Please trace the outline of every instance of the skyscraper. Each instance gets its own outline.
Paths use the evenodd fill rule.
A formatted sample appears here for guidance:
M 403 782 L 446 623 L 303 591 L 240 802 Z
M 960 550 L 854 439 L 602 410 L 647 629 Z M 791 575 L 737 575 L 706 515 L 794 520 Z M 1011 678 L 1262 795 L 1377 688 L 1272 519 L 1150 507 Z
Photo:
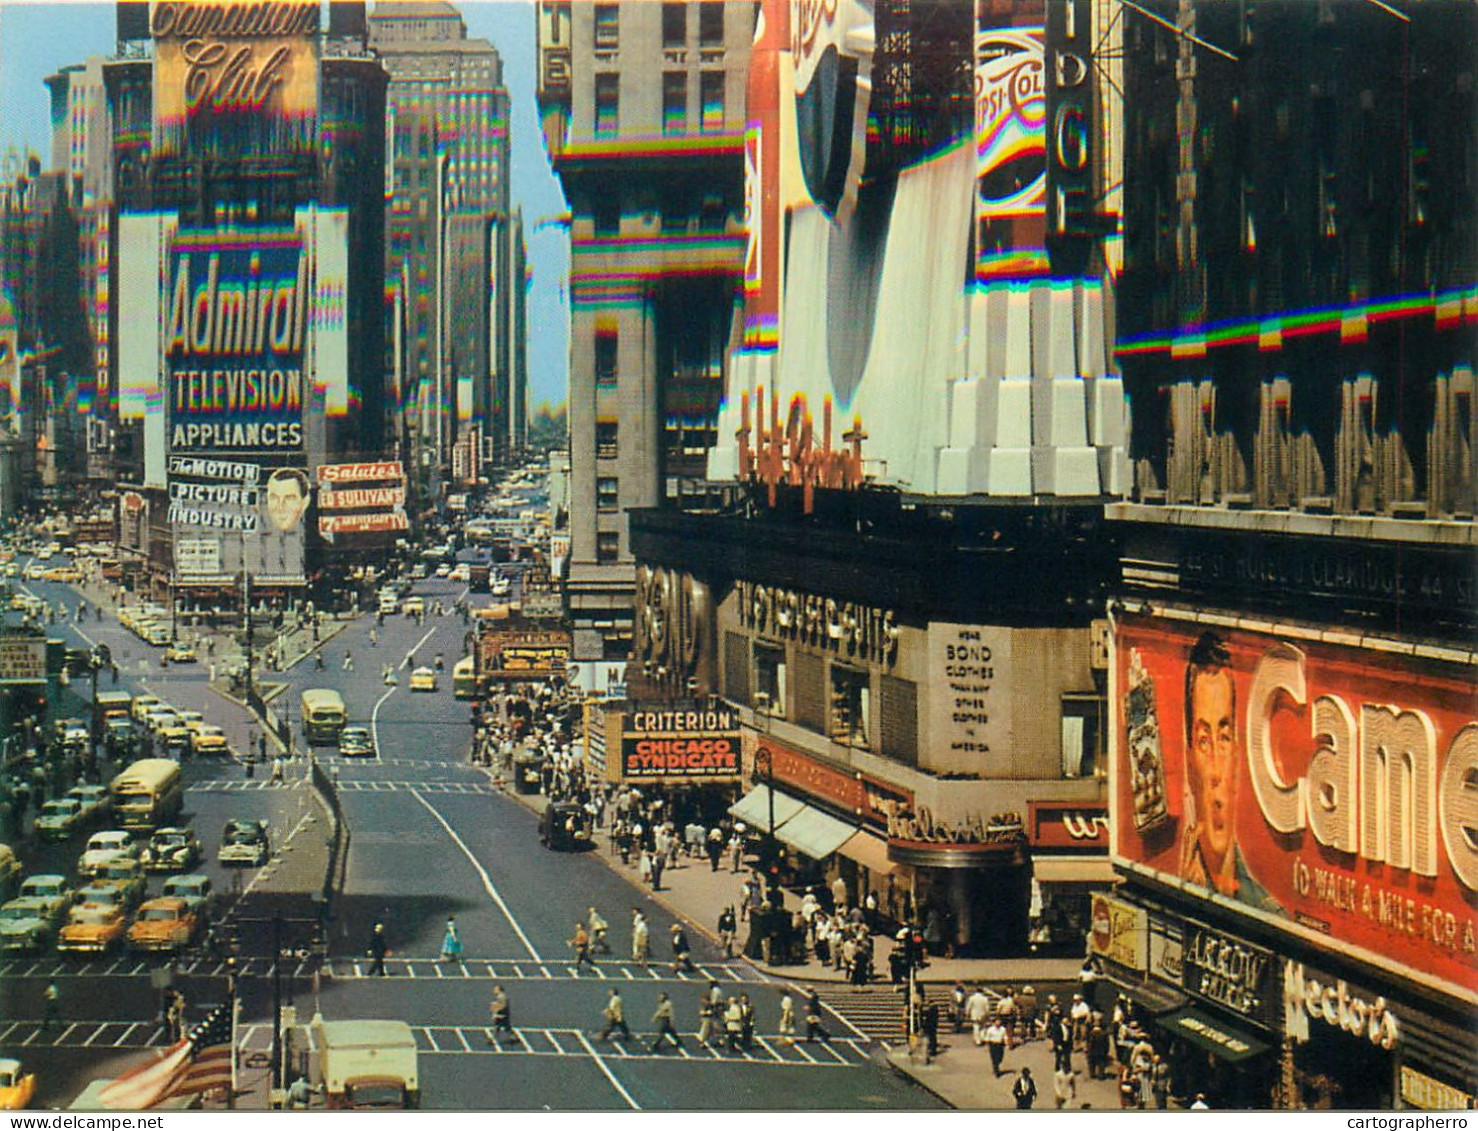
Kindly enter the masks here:
M 465 22 L 454 5 L 437 2 L 378 3 L 369 19 L 369 40 L 391 77 L 387 107 L 391 165 L 387 179 L 386 279 L 400 291 L 401 355 L 392 367 L 402 374 L 401 409 L 421 487 L 433 487 L 450 475 L 454 444 L 475 445 L 471 466 L 459 460 L 458 472 L 475 476 L 483 454 L 482 436 L 493 436 L 506 445 L 508 394 L 494 388 L 494 375 L 505 381 L 510 370 L 506 310 L 501 316 L 489 300 L 506 292 L 507 280 L 493 276 L 518 260 L 521 282 L 523 257 L 511 254 L 512 224 L 509 205 L 509 97 L 503 83 L 501 58 L 487 40 L 468 38 Z

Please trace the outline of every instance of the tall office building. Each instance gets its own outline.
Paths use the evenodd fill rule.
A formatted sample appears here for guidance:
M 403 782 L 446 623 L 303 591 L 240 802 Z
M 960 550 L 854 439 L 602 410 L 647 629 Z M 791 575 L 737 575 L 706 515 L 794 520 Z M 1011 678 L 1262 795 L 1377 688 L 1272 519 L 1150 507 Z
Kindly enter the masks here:
M 571 339 L 569 421 L 573 483 L 567 595 L 577 660 L 624 657 L 630 643 L 634 576 L 626 510 L 654 506 L 703 490 L 705 452 L 715 441 L 728 338 L 743 295 L 745 78 L 758 12 L 753 0 L 703 0 L 689 3 L 540 3 L 538 97 L 546 145 L 571 207 Z
M 1124 15 L 1124 271 L 1119 292 L 1119 355 L 1133 412 L 1133 490 L 1107 513 L 1122 552 L 1122 578 L 1111 610 L 1111 826 L 1122 885 L 1095 910 L 1091 947 L 1170 1049 L 1174 1089 L 1222 1108 L 1470 1108 L 1478 1091 L 1473 913 L 1478 882 L 1472 783 L 1478 762 L 1478 657 L 1475 653 L 1475 335 L 1478 234 L 1474 176 L 1478 10 L 1470 3 L 1150 0 Z
M 385 458 L 383 193 L 386 72 L 365 46 L 362 3 L 248 1 L 145 3 L 118 3 L 118 51 L 102 68 L 112 129 L 113 216 L 108 259 L 113 268 L 108 337 L 117 390 L 115 460 L 122 486 L 119 547 L 126 564 L 185 609 L 223 607 L 237 600 L 239 578 L 248 573 L 255 597 L 287 603 L 317 583 L 319 600 L 333 600 L 358 550 L 375 554 L 407 520 L 394 506 L 342 515 L 352 496 L 332 490 L 359 467 L 358 477 L 399 482 L 401 469 Z
M 369 17 L 369 41 L 391 77 L 387 106 L 391 164 L 387 178 L 386 276 L 399 293 L 401 407 L 418 482 L 432 499 L 445 481 L 475 479 L 487 454 L 508 448 L 512 340 L 507 293 L 516 261 L 521 289 L 522 266 L 509 205 L 509 103 L 498 52 L 487 40 L 468 38 L 464 19 L 451 3 L 390 1 L 377 4 Z

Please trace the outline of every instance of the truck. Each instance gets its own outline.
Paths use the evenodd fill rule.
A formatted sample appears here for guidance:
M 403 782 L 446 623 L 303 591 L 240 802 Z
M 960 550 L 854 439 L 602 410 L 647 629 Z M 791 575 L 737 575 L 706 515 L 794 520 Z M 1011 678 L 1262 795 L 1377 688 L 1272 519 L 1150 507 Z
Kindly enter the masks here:
M 469 568 L 468 582 L 471 591 L 477 593 L 485 593 L 490 591 L 492 570 L 490 565 L 486 563 L 472 563 Z
M 328 1108 L 343 1110 L 402 1110 L 420 1107 L 417 1048 L 411 1028 L 405 1022 L 389 1020 L 355 1020 L 327 1021 L 317 1013 L 310 1023 L 310 1038 L 316 1053 L 317 1072 Z

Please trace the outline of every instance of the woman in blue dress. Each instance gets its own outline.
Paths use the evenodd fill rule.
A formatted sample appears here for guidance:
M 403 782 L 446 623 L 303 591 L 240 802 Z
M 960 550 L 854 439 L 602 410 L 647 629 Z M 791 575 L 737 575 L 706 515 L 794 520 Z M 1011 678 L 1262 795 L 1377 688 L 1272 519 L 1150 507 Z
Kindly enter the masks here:
M 460 960 L 463 952 L 463 947 L 458 934 L 454 917 L 448 917 L 439 961 Z

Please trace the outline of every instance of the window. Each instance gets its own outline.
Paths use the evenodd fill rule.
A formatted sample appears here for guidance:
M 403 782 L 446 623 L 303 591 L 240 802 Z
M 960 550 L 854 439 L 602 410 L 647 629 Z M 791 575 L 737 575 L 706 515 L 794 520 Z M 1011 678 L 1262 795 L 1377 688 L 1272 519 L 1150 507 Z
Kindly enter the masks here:
M 830 703 L 828 734 L 832 741 L 845 745 L 868 747 L 868 721 L 870 701 L 870 685 L 868 673 L 833 663 L 831 670 Z
M 700 76 L 701 108 L 701 130 L 705 133 L 721 132 L 724 126 L 725 111 L 724 102 L 725 73 L 721 72 L 703 72 Z
M 615 3 L 597 3 L 594 8 L 594 45 L 596 50 L 616 50 L 619 42 L 619 5 Z
M 599 236 L 613 236 L 619 234 L 621 210 L 619 197 L 611 196 L 599 196 L 592 201 L 592 218 L 595 234 Z
M 1106 714 L 1106 698 L 1093 693 L 1066 693 L 1061 698 L 1061 746 L 1063 778 L 1098 777 L 1106 776 L 1106 759 L 1101 755 L 1100 746 L 1104 728 L 1101 724 Z
M 755 678 L 753 704 L 756 710 L 777 717 L 785 717 L 786 711 L 787 671 L 784 648 L 759 643 L 754 644 L 754 666 Z
M 617 381 L 618 335 L 615 330 L 597 330 L 594 342 L 594 362 L 595 378 L 597 386 L 614 386 Z
M 699 6 L 699 32 L 700 46 L 704 48 L 722 47 L 724 39 L 724 4 L 717 2 L 705 2 Z
M 618 532 L 597 532 L 597 563 L 612 563 L 617 561 L 619 557 L 620 536 Z
M 616 136 L 619 128 L 619 75 L 613 72 L 602 72 L 595 75 L 595 134 L 597 138 L 607 138 Z
M 731 703 L 742 704 L 750 701 L 750 687 L 749 640 L 741 633 L 725 631 L 723 656 L 724 662 L 724 695 Z
M 663 107 L 662 128 L 664 134 L 675 134 L 685 132 L 687 124 L 687 73 L 670 71 L 663 74 Z
M 687 7 L 686 3 L 676 3 L 668 2 L 663 4 L 662 21 L 663 45 L 664 49 L 679 49 L 684 47 L 686 42 Z
M 880 752 L 883 756 L 908 765 L 918 765 L 918 728 L 917 687 L 915 682 L 884 674 L 880 679 L 879 692 L 879 730 Z
M 596 425 L 596 459 L 616 459 L 619 453 L 618 434 L 618 421 L 598 421 Z
M 598 477 L 597 482 L 597 510 L 610 512 L 618 510 L 619 500 L 619 480 L 615 477 Z

